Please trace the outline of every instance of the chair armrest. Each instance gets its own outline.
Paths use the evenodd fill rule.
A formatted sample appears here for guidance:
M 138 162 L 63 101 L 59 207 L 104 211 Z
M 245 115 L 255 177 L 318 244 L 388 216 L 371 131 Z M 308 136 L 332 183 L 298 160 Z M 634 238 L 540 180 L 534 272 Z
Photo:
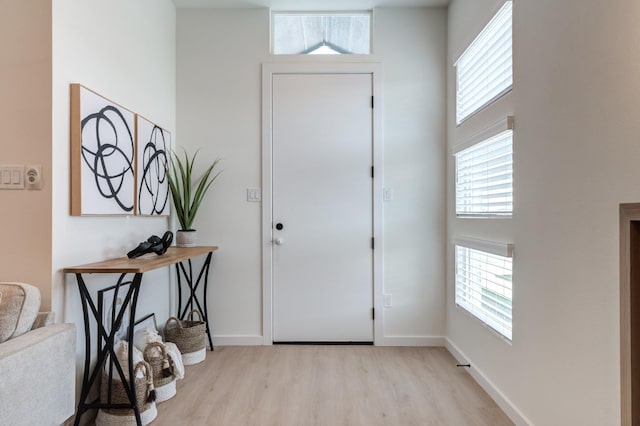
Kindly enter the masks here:
M 75 324 L 56 324 L 33 330 L 0 344 L 0 375 L 2 382 L 0 389 L 0 399 L 2 406 L 0 413 L 0 424 L 23 425 L 31 424 L 48 425 L 61 425 L 69 416 L 73 415 L 75 407 L 76 333 Z

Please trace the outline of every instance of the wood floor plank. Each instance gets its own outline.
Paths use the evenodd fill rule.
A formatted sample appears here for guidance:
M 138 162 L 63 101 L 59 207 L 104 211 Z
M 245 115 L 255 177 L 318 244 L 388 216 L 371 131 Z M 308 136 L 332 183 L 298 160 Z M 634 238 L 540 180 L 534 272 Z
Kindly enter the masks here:
M 456 361 L 445 348 L 418 348 L 404 347 L 275 345 L 277 346 L 219 347 L 213 352 L 208 352 L 204 363 L 187 367 L 185 379 L 178 382 L 176 397 L 158 405 L 158 416 L 153 425 L 282 426 L 434 425 L 475 426 L 496 426 L 513 424 L 464 369 L 455 367 Z

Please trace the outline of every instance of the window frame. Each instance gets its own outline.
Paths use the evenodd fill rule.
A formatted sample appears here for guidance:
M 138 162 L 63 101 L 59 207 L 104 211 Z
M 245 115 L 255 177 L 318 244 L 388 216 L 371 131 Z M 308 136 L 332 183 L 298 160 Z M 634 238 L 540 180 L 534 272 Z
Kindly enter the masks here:
M 506 118 L 499 121 L 487 128 L 477 133 L 466 141 L 455 146 L 452 153 L 454 157 L 454 193 L 456 217 L 461 218 L 511 218 L 513 215 L 513 199 L 514 195 L 513 186 L 513 132 L 515 125 L 514 116 L 507 116 Z M 488 142 L 493 139 L 506 132 L 511 132 L 511 163 L 512 167 L 511 176 L 511 187 L 510 191 L 511 197 L 511 210 L 502 212 L 461 212 L 458 210 L 459 190 L 459 155 L 472 148 Z
M 509 243 L 499 243 L 490 241 L 467 238 L 456 238 L 453 240 L 454 252 L 454 300 L 455 306 L 494 332 L 500 337 L 510 343 L 513 341 L 513 256 L 514 251 L 513 244 Z M 490 312 L 481 305 L 475 309 L 469 309 L 467 300 L 459 300 L 459 292 L 463 286 L 473 286 L 473 283 L 466 284 L 459 282 L 459 258 L 458 247 L 496 257 L 501 257 L 505 259 L 510 259 L 511 265 L 511 274 L 510 285 L 511 298 L 508 300 L 510 304 L 510 322 L 506 325 L 501 324 L 497 321 L 491 318 L 497 314 L 494 312 Z M 479 294 L 486 293 L 482 290 L 488 290 L 495 293 L 495 290 L 491 290 L 488 285 L 481 286 L 476 283 L 476 287 L 472 287 L 470 291 Z M 466 262 L 470 269 L 470 262 Z M 484 273 L 492 273 L 485 270 Z M 507 298 L 503 294 L 502 298 Z M 485 315 L 478 314 L 480 312 Z
M 513 87 L 513 0 L 506 0 L 483 28 L 454 63 L 455 77 L 455 93 L 456 105 L 455 114 L 456 126 L 460 126 L 466 121 L 497 101 L 508 93 L 512 91 Z M 459 110 L 460 104 L 460 76 L 459 63 L 465 60 L 466 55 L 474 52 L 487 37 L 491 35 L 490 30 L 502 28 L 500 27 L 492 27 L 499 22 L 499 18 L 503 11 L 508 4 L 510 8 L 509 18 L 511 29 L 509 41 L 510 43 L 510 79 L 511 83 L 498 92 L 492 93 L 491 97 L 486 99 L 479 105 L 462 117 Z M 498 50 L 488 47 L 488 52 Z M 477 67 L 474 72 L 482 72 Z M 478 85 L 474 87 L 487 87 Z
M 356 56 L 368 56 L 373 55 L 374 51 L 373 31 L 374 23 L 374 10 L 368 10 L 334 11 L 306 11 L 284 10 L 272 10 L 270 13 L 270 55 L 281 57 L 291 56 L 292 57 L 303 57 L 326 56 L 328 55 L 317 55 L 306 53 L 275 53 L 275 42 L 274 37 L 275 33 L 274 18 L 277 15 L 310 16 L 316 15 L 321 16 L 355 16 L 360 15 L 369 17 L 369 53 L 346 53 L 338 52 L 341 54 L 328 56 L 338 57 L 343 56 L 349 57 Z

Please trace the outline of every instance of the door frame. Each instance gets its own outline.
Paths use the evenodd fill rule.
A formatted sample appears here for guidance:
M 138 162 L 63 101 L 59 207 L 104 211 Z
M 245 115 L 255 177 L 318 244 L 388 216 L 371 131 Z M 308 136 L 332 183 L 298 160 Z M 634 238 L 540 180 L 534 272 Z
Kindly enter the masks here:
M 632 337 L 637 336 L 640 332 L 634 322 L 638 317 L 637 313 L 632 316 L 632 311 L 637 312 L 640 307 L 636 306 L 632 302 L 632 286 L 637 285 L 637 270 L 632 275 L 632 269 L 637 269 L 636 264 L 637 259 L 633 259 L 632 255 L 636 256 L 637 246 L 633 251 L 631 245 L 633 232 L 632 227 L 634 222 L 640 221 L 640 203 L 631 203 L 627 204 L 620 204 L 620 329 L 620 366 L 621 426 L 633 425 L 633 419 L 640 407 L 634 399 L 632 393 L 632 373 L 637 372 L 632 366 L 632 352 L 638 350 L 637 343 L 633 343 Z
M 272 215 L 273 211 L 272 188 L 272 77 L 279 74 L 370 74 L 372 78 L 372 91 L 374 98 L 372 140 L 374 174 L 372 198 L 373 235 L 375 243 L 373 254 L 373 300 L 375 312 L 374 327 L 374 344 L 381 345 L 383 341 L 383 326 L 384 322 L 383 299 L 383 206 L 382 202 L 383 178 L 382 85 L 382 63 L 351 63 L 347 64 L 323 63 L 264 63 L 262 67 L 262 237 L 262 323 L 263 345 L 273 345 L 273 268 Z

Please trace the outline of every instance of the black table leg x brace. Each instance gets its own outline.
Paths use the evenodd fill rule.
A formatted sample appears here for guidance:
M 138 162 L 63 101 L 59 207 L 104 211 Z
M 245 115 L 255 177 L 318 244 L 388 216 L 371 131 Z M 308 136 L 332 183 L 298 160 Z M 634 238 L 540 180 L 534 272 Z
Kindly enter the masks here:
M 135 384 L 133 358 L 133 344 L 128 344 L 128 377 L 133 378 L 131 382 L 127 379 L 114 351 L 115 335 L 121 326 L 126 310 L 130 306 L 130 312 L 127 336 L 127 341 L 132 342 L 136 307 L 142 277 L 142 273 L 136 273 L 131 283 L 130 287 L 118 312 L 113 311 L 110 331 L 106 331 L 101 319 L 102 305 L 97 309 L 83 279 L 79 272 L 76 276 L 82 303 L 84 321 L 85 343 L 85 358 L 83 379 L 81 393 L 74 425 L 79 425 L 81 416 L 89 409 L 100 408 L 133 408 L 137 425 L 142 425 L 139 409 L 135 393 Z M 108 390 L 108 401 L 100 404 L 99 399 L 86 403 L 89 391 L 94 384 L 106 361 L 108 354 L 110 362 Z M 110 404 L 111 398 L 113 366 L 114 366 L 123 384 L 129 398 L 130 404 Z M 98 333 L 97 346 L 97 360 L 93 370 L 90 369 L 91 347 L 91 335 L 89 325 L 89 308 L 96 321 Z M 116 285 L 112 287 L 114 291 L 113 307 L 115 309 L 119 288 L 128 283 L 123 282 L 126 274 L 122 274 Z
M 203 314 L 203 319 L 206 325 L 206 332 L 211 350 L 214 350 L 208 319 L 207 298 L 208 279 L 211 260 L 213 252 L 209 252 L 194 284 L 193 277 L 193 268 L 191 259 L 188 260 L 188 272 L 183 262 L 176 264 L 176 268 L 178 288 L 178 318 L 183 321 L 188 313 L 194 309 L 194 302 L 199 311 Z M 189 290 L 189 295 L 183 310 L 182 305 L 182 277 L 183 275 Z M 204 304 L 204 310 L 197 296 L 196 291 L 200 284 L 204 276 L 203 294 Z

